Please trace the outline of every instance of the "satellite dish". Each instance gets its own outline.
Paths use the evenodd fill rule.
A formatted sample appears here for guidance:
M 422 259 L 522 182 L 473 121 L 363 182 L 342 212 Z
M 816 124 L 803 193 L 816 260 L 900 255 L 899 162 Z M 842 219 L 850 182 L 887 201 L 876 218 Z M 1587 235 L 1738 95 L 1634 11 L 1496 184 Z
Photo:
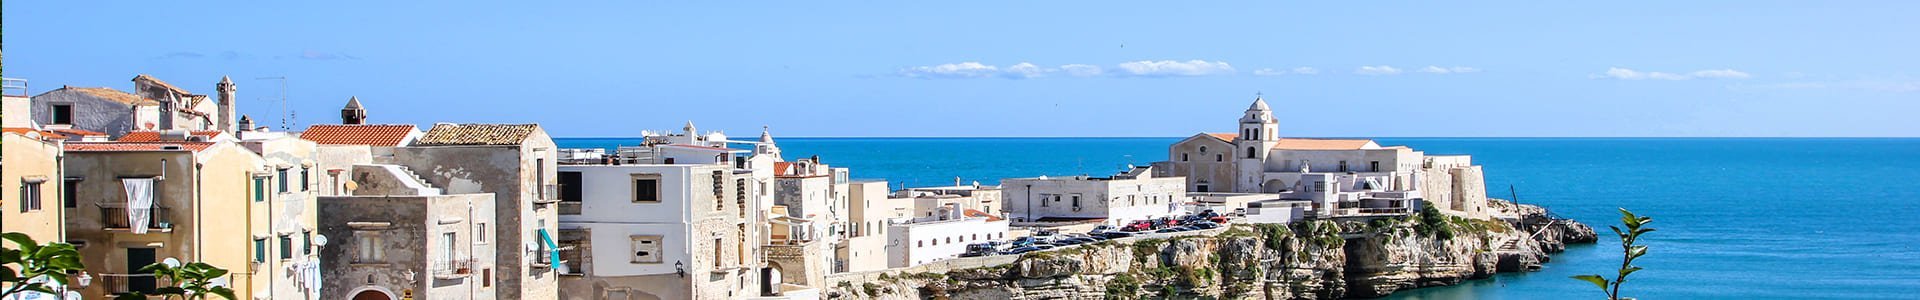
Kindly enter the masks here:
M 181 266 L 181 262 L 175 258 L 167 258 L 162 261 L 162 264 L 167 266 L 170 268 L 176 268 Z
M 323 235 L 315 235 L 313 239 L 313 243 L 318 246 L 322 246 L 323 247 L 327 245 L 328 239 Z
M 220 287 L 227 287 L 230 280 L 226 277 L 214 278 L 207 283 L 211 286 Z

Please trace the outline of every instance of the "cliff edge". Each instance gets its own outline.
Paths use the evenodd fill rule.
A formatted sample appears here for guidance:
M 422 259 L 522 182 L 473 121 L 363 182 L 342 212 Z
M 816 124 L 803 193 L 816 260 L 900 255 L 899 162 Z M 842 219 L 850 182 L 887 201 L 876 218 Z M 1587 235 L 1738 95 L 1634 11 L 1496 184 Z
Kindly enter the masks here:
M 1500 202 L 1491 205 L 1514 214 L 1510 218 L 1489 220 L 1456 217 L 1429 210 L 1405 216 L 1304 221 L 1291 224 L 1239 224 L 1223 229 L 1162 238 L 1137 238 L 1100 242 L 1044 252 L 1029 253 L 1008 264 L 935 273 L 897 273 L 879 275 L 875 280 L 846 280 L 835 284 L 825 293 L 829 299 L 1255 299 L 1327 299 L 1381 297 L 1403 289 L 1457 284 L 1465 280 L 1487 278 L 1498 272 L 1534 271 L 1570 243 L 1592 243 L 1597 239 L 1594 231 L 1584 224 L 1554 217 L 1538 207 Z

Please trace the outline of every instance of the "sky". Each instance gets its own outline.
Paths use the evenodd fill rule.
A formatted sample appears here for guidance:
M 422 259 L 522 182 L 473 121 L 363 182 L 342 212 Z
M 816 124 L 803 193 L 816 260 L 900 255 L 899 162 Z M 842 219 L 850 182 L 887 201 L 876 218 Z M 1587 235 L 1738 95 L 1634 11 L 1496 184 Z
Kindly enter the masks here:
M 1378 2 L 1200 1 L 861 1 L 857 2 L 585 1 L 261 1 L 146 3 L 77 1 L 7 1 L 3 4 L 5 77 L 28 79 L 32 94 L 67 85 L 131 89 L 135 74 L 150 74 L 197 93 L 210 94 L 221 75 L 235 78 L 242 111 L 267 126 L 282 124 L 282 82 L 294 128 L 338 121 L 338 110 L 351 96 L 362 100 L 373 123 L 538 123 L 558 137 L 636 137 L 641 130 L 675 130 L 687 122 L 749 136 L 768 125 L 777 137 L 1166 137 L 1235 130 L 1235 121 L 1257 94 L 1270 102 L 1287 137 L 1920 137 L 1920 33 L 1920 1 L 1613 1 L 1594 3 L 1543 1 Z

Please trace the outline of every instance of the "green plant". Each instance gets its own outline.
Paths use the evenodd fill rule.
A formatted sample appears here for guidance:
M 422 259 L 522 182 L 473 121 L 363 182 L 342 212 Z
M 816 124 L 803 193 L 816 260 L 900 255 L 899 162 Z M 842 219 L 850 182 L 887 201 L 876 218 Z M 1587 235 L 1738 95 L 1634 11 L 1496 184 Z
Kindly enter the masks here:
M 68 274 L 85 270 L 79 254 L 71 244 L 58 243 L 39 244 L 23 233 L 8 232 L 0 235 L 0 237 L 17 245 L 18 249 L 0 244 L 0 298 L 9 298 L 23 292 L 35 292 L 49 294 L 57 294 L 47 285 L 47 281 L 63 286 L 69 283 Z
M 1163 239 L 1146 239 L 1137 241 L 1132 244 L 1132 251 L 1137 262 L 1144 264 L 1148 264 L 1156 262 L 1162 250 L 1162 246 L 1167 242 Z
M 201 262 L 191 262 L 178 267 L 174 267 L 161 263 L 157 263 L 141 268 L 139 272 L 152 274 L 157 279 L 174 284 L 173 286 L 159 287 L 150 295 L 137 292 L 122 294 L 115 298 L 124 300 L 145 299 L 149 296 L 162 296 L 166 299 L 204 299 L 209 295 L 216 295 L 229 300 L 235 299 L 233 292 L 230 288 L 214 285 L 212 280 L 226 276 L 229 271 Z
M 869 282 L 865 282 L 867 283 L 862 283 L 862 288 L 868 297 L 880 295 L 881 290 L 881 286 L 877 284 Z
M 1638 216 L 1621 207 L 1622 223 L 1628 228 L 1624 231 L 1618 226 L 1609 226 L 1622 241 L 1623 261 L 1615 278 L 1610 281 L 1601 275 L 1580 275 L 1571 277 L 1594 284 L 1605 292 L 1610 300 L 1633 299 L 1620 297 L 1620 286 L 1627 280 L 1627 276 L 1644 268 L 1632 265 L 1634 260 L 1647 254 L 1648 248 L 1643 245 L 1637 245 L 1637 241 L 1641 235 L 1656 230 L 1645 226 L 1652 221 L 1651 217 Z
M 1132 299 L 1134 295 L 1138 294 L 1141 288 L 1141 283 L 1132 276 L 1124 273 L 1116 276 L 1108 281 L 1105 286 L 1105 299 Z

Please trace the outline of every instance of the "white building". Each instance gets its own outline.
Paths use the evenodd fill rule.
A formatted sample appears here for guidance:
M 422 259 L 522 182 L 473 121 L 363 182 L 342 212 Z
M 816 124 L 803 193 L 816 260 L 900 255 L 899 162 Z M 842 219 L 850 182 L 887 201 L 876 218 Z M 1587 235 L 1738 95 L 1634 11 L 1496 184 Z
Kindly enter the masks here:
M 1472 166 L 1465 156 L 1429 156 L 1404 146 L 1382 146 L 1369 139 L 1325 139 L 1281 138 L 1274 112 L 1263 99 L 1256 99 L 1238 120 L 1239 133 L 1199 133 L 1169 146 L 1168 161 L 1154 163 L 1156 176 L 1181 176 L 1186 178 L 1189 189 L 1196 192 L 1276 193 L 1290 199 L 1333 199 L 1329 201 L 1316 201 L 1316 213 L 1322 216 L 1343 216 L 1352 213 L 1402 213 L 1411 211 L 1424 200 L 1433 202 L 1447 212 L 1472 216 L 1485 216 L 1479 207 L 1486 201 L 1478 166 Z
M 966 252 L 967 245 L 1006 238 L 1009 227 L 1006 220 L 977 211 L 954 208 L 946 215 L 938 216 L 933 219 L 892 225 L 888 230 L 888 268 L 904 268 L 936 261 L 956 258 Z
M 1076 222 L 1095 222 L 1117 226 L 1135 220 L 1177 216 L 1182 213 L 1183 202 L 1187 200 L 1186 179 L 1182 177 L 1154 177 L 1149 167 L 1137 167 L 1123 174 L 1107 178 L 1082 176 L 1003 179 L 1001 186 L 1007 200 L 1004 209 L 1015 222 L 1032 223 Z

